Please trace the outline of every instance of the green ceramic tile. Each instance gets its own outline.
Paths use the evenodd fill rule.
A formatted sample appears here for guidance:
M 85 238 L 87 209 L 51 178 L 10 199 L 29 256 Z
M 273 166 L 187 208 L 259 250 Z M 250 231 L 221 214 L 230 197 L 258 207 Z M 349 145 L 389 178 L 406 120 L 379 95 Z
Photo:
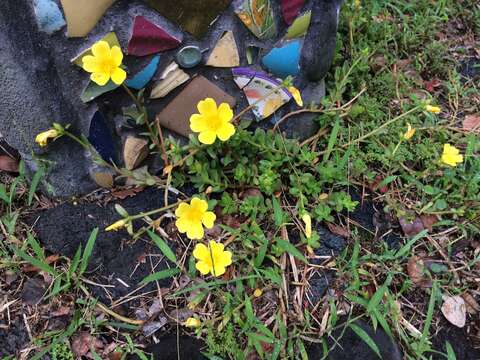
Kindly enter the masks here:
M 161 15 L 180 26 L 184 30 L 199 38 L 203 37 L 208 30 L 211 23 L 215 20 L 217 16 L 227 8 L 231 1 L 232 0 L 145 0 L 151 7 L 158 11 Z
M 103 94 L 113 90 L 119 87 L 119 85 L 117 85 L 110 80 L 109 81 L 106 85 L 102 86 L 100 86 L 92 81 L 89 82 L 87 86 L 83 91 L 80 97 L 81 97 L 82 102 L 86 103 L 90 101 Z

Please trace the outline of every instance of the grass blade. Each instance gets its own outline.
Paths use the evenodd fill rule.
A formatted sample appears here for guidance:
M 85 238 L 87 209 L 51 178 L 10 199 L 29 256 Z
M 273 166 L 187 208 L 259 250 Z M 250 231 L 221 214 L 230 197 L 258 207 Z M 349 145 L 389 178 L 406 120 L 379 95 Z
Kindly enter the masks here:
M 149 230 L 148 229 L 148 233 L 150 237 L 161 251 L 165 257 L 171 261 L 171 262 L 176 263 L 177 261 L 175 253 L 173 252 L 165 241 L 156 234 Z
M 85 247 L 85 249 L 83 253 L 81 263 L 80 262 L 79 274 L 81 275 L 86 271 L 90 257 L 92 253 L 93 249 L 98 233 L 99 228 L 95 228 L 90 235 L 90 236 Z
M 278 246 L 282 249 L 300 260 L 305 263 L 308 263 L 306 259 L 302 253 L 292 244 L 289 242 L 282 239 L 277 239 L 277 246 Z
M 373 340 L 368 334 L 368 333 L 355 323 L 351 323 L 349 326 L 355 333 L 358 336 L 372 349 L 381 360 L 382 358 L 379 348 Z
M 14 248 L 13 250 L 15 254 L 22 258 L 24 260 L 28 262 L 32 265 L 40 269 L 41 270 L 46 272 L 53 276 L 57 276 L 57 274 L 53 268 L 46 263 L 38 259 L 32 257 L 22 250 L 17 248 Z
M 168 269 L 157 272 L 146 277 L 141 281 L 141 284 L 145 284 L 151 282 L 161 280 L 167 278 L 172 277 L 180 273 L 180 269 L 176 268 L 171 268 L 173 269 Z
M 43 168 L 40 168 L 34 175 L 32 179 L 28 195 L 28 205 L 31 205 L 33 198 L 34 195 L 41 179 L 43 176 L 44 175 Z

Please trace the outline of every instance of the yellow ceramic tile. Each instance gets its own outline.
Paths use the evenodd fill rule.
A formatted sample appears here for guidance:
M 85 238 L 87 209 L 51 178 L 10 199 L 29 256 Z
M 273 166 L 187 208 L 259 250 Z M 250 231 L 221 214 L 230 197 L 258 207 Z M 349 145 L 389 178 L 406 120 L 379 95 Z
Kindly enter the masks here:
M 106 11 L 116 0 L 61 0 L 61 2 L 64 12 L 67 24 L 67 33 L 68 37 L 82 37 L 87 35 L 95 26 Z
M 220 67 L 238 67 L 240 63 L 237 45 L 232 31 L 227 31 L 221 38 L 216 45 L 209 57 L 206 64 L 207 66 Z

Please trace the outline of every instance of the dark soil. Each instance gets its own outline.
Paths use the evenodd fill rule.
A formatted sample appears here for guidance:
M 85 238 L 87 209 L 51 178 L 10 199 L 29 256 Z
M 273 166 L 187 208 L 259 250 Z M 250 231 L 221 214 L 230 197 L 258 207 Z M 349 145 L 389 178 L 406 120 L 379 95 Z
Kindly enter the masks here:
M 434 349 L 443 353 L 446 353 L 446 342 L 448 341 L 452 347 L 456 355 L 456 359 L 461 360 L 476 360 L 480 359 L 480 349 L 473 347 L 473 343 L 468 331 L 467 327 L 461 329 L 450 324 L 443 320 L 440 326 L 440 329 L 437 334 L 432 337 L 432 344 Z M 434 360 L 441 360 L 445 359 L 443 356 L 436 354 L 432 356 Z
M 22 319 L 19 317 L 12 320 L 10 324 L 5 323 L 4 321 L 0 321 L 0 358 L 9 356 L 18 355 L 19 350 L 20 350 L 30 342 L 29 336 Z
M 191 337 L 181 336 L 177 339 L 175 335 L 160 338 L 158 344 L 151 345 L 146 348 L 145 352 L 152 354 L 154 360 L 201 360 L 208 359 L 201 352 L 205 346 L 202 341 Z M 136 360 L 140 358 L 137 356 L 130 356 L 127 360 Z
M 123 296 L 132 291 L 138 286 L 140 281 L 153 272 L 167 268 L 168 262 L 163 259 L 159 262 L 161 252 L 152 244 L 151 240 L 141 239 L 133 241 L 124 229 L 117 232 L 104 232 L 105 227 L 120 219 L 114 208 L 114 204 L 118 203 L 125 208 L 128 213 L 132 215 L 164 206 L 164 190 L 152 189 L 147 189 L 133 197 L 123 200 L 113 201 L 103 206 L 95 203 L 84 203 L 76 205 L 71 203 L 66 203 L 50 209 L 33 214 L 27 219 L 28 223 L 33 225 L 33 229 L 42 245 L 50 252 L 72 258 L 79 247 L 84 247 L 93 229 L 99 227 L 99 231 L 89 264 L 89 277 L 101 284 L 114 286 L 105 288 L 92 286 L 92 292 L 102 300 L 113 299 Z M 142 290 L 147 291 L 156 289 L 154 283 L 148 285 Z M 159 281 L 160 286 L 167 286 L 171 283 L 168 279 Z M 173 196 L 169 198 L 170 203 L 177 201 Z

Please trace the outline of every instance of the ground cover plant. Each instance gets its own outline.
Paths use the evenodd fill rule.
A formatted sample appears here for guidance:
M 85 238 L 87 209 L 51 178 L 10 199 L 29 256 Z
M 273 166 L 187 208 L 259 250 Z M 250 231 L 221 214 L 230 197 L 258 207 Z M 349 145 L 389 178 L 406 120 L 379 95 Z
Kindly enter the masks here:
M 105 229 L 94 229 L 72 259 L 46 253 L 23 217 L 33 210 L 54 205 L 36 191 L 43 172 L 36 173 L 28 186 L 22 165 L 16 176 L 3 174 L 0 189 L 1 268 L 6 296 L 1 308 L 7 320 L 22 312 L 29 344 L 16 354 L 5 354 L 5 358 L 68 359 L 83 356 L 95 359 L 150 358 L 144 346 L 150 342 L 149 326 L 163 333 L 186 334 L 203 340 L 203 356 L 212 359 L 328 359 L 340 346 L 346 324 L 379 358 L 385 350 L 359 325 L 358 319 L 382 330 L 399 344 L 405 359 L 475 359 L 462 348 L 478 344 L 478 286 L 480 226 L 480 127 L 479 56 L 480 6 L 474 1 L 352 1 L 343 4 L 335 62 L 327 79 L 327 94 L 320 108 L 309 108 L 287 78 L 282 84 L 294 94 L 300 110 L 318 113 L 319 133 L 303 142 L 284 138 L 277 125 L 272 129 L 254 129 L 226 104 L 217 104 L 211 99 L 203 100 L 189 122 L 194 133 L 186 144 L 164 137 L 143 106 L 142 91 L 135 95 L 125 86 L 137 108 L 128 114 L 144 126 L 150 141 L 150 151 L 162 157 L 165 165 L 161 174 L 134 172 L 104 161 L 84 137 L 56 123 L 35 139 L 43 147 L 63 136 L 91 151 L 94 161 L 141 187 L 174 188 L 178 195 L 174 202 L 166 194 L 162 208 L 132 214 L 117 204 L 118 219 Z M 92 296 L 89 262 L 99 230 L 128 232 L 132 241 L 148 241 L 157 246 L 170 265 L 165 269 L 152 272 L 141 284 L 157 284 L 155 294 L 125 300 L 134 304 L 126 314 Z M 93 55 L 83 65 L 100 86 L 111 79 L 121 84 L 125 78 L 118 50 L 107 48 L 109 68 L 98 68 Z M 355 214 L 366 203 L 379 208 L 370 229 L 356 219 Z M 322 252 L 326 230 L 345 240 L 339 251 Z M 328 288 L 317 297 L 312 291 L 318 274 L 329 278 Z M 138 316 L 155 306 L 166 321 Z M 62 319 L 58 328 L 45 328 L 45 318 Z M 438 334 L 453 326 L 462 331 L 458 337 Z M 475 58 L 474 75 L 465 74 L 464 67 Z M 39 278 L 48 287 L 38 291 Z M 27 288 L 19 301 L 20 287 Z M 170 286 L 157 285 L 168 279 Z

